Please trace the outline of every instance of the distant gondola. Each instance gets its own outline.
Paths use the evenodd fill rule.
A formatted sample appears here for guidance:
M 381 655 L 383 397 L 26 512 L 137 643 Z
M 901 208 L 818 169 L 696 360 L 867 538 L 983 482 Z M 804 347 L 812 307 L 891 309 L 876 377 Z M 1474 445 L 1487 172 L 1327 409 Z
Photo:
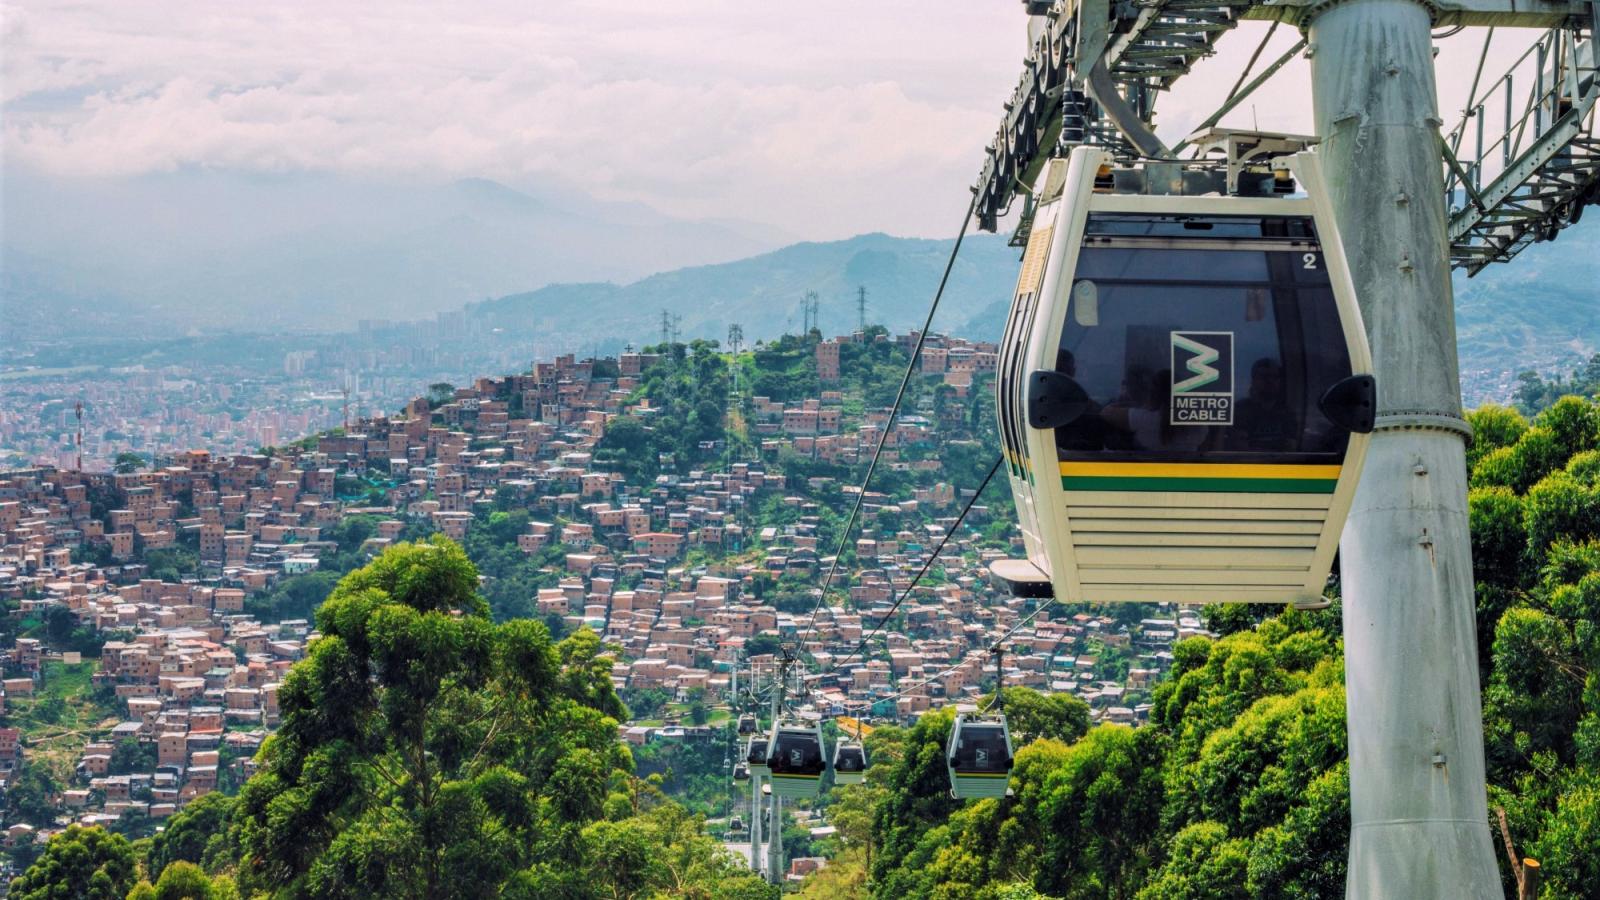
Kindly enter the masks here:
M 740 782 L 745 782 L 750 780 L 750 770 L 748 764 L 744 762 L 739 762 L 734 765 L 732 773 L 733 780 Z
M 1081 146 L 1046 165 L 1035 187 L 1036 210 L 997 364 L 998 419 L 1028 561 L 1000 562 L 993 571 L 1012 583 L 1049 581 L 1053 596 L 1064 602 L 1136 601 L 1313 603 L 1321 597 L 1374 425 L 1376 405 L 1368 345 L 1339 237 L 1314 154 L 1273 162 L 1274 171 L 1242 172 L 1170 165 L 1115 170 L 1110 153 Z M 1290 168 L 1308 196 L 1291 196 Z
M 737 731 L 741 735 L 750 735 L 755 733 L 758 729 L 758 722 L 756 716 L 749 714 L 743 714 L 738 717 Z
M 864 748 L 858 744 L 841 741 L 836 748 L 833 759 L 834 782 L 841 785 L 858 784 L 865 782 L 865 771 L 867 767 L 867 758 Z
M 822 776 L 827 766 L 820 727 L 795 724 L 784 724 L 775 728 L 767 749 L 767 759 L 774 795 L 786 798 L 815 798 L 820 792 Z
M 745 758 L 749 773 L 753 776 L 765 777 L 769 772 L 767 763 L 768 749 L 768 738 L 758 734 L 751 737 L 747 744 Z
M 952 796 L 958 799 L 1003 797 L 1007 794 L 1013 761 L 1012 743 L 1005 718 L 1003 714 L 991 716 L 958 715 L 952 728 L 946 750 L 946 755 Z

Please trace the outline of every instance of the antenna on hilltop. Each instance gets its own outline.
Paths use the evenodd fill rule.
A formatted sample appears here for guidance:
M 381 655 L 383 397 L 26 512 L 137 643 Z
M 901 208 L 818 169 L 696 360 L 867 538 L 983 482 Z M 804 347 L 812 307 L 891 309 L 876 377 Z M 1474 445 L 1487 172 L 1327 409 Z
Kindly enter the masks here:
M 76 445 L 76 470 L 81 473 L 83 469 L 82 451 L 83 439 L 83 431 L 84 407 L 80 399 L 75 406 L 75 414 L 77 422 Z
M 857 297 L 858 319 L 858 330 L 864 334 L 865 332 L 865 315 L 867 303 L 866 300 L 867 290 L 863 284 L 862 286 L 858 286 Z

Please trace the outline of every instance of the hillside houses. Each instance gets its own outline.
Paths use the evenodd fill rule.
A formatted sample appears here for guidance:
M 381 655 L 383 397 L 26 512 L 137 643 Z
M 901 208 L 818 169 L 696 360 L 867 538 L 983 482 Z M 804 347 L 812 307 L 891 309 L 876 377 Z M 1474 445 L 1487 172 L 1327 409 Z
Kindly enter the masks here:
M 309 622 L 263 622 L 248 613 L 252 599 L 336 556 L 340 523 L 357 514 L 377 523 L 359 551 L 365 558 L 408 536 L 437 531 L 460 541 L 495 509 L 526 509 L 529 522 L 514 547 L 545 568 L 527 608 L 595 631 L 616 651 L 611 675 L 616 686 L 726 702 L 736 669 L 749 669 L 752 645 L 793 640 L 821 666 L 810 700 L 823 714 L 863 713 L 906 722 L 941 704 L 970 702 L 994 685 L 985 648 L 1011 628 L 1004 683 L 1082 696 L 1100 720 L 1136 721 L 1144 714 L 1135 698 L 1171 663 L 1170 644 L 1202 629 L 1186 614 L 1124 626 L 1109 616 L 1046 610 L 995 591 L 985 564 L 1003 553 L 951 528 L 971 489 L 939 478 L 942 419 L 909 410 L 890 425 L 886 408 L 846 415 L 846 395 L 835 386 L 841 338 L 817 344 L 820 395 L 788 402 L 750 397 L 748 428 L 761 456 L 661 475 L 640 485 L 596 463 L 608 425 L 624 414 L 653 422 L 657 411 L 639 390 L 657 355 L 632 353 L 601 361 L 562 356 L 517 375 L 480 379 L 446 397 L 416 398 L 393 416 L 370 418 L 265 455 L 185 451 L 149 470 L 115 475 L 39 467 L 0 472 L 0 593 L 23 618 L 57 606 L 107 637 L 94 683 L 115 693 L 121 723 L 86 740 L 65 805 L 82 822 L 137 809 L 158 819 L 219 784 L 230 760 L 239 769 L 277 722 L 277 685 L 315 637 Z M 853 503 L 856 486 L 782 471 L 791 455 L 843 464 L 867 459 L 882 441 L 885 467 L 930 473 L 907 497 L 868 490 L 848 572 L 841 569 L 836 587 L 849 606 L 811 608 L 836 548 L 816 496 L 827 490 Z M 960 391 L 994 370 L 994 346 L 931 335 L 920 371 Z M 30 637 L 9 648 L 4 696 L 30 691 L 43 660 L 59 652 Z M 110 754 L 125 739 L 154 749 L 151 771 L 112 774 Z M 150 554 L 177 547 L 200 561 L 195 572 L 151 571 Z M 911 591 L 912 579 L 944 537 L 951 537 L 932 578 Z M 1100 664 L 1107 652 L 1135 658 L 1125 677 Z M 967 523 L 983 525 L 990 511 L 979 503 Z M 777 521 L 762 521 L 759 510 L 782 509 Z M 8 745 L 0 728 L 0 767 Z

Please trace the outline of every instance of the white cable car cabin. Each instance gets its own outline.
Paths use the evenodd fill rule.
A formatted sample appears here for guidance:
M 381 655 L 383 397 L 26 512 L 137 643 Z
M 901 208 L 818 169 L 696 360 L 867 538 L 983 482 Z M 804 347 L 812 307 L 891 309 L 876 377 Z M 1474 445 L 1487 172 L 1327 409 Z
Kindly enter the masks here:
M 985 716 L 963 714 L 956 717 L 946 746 L 946 758 L 952 796 L 957 799 L 997 798 L 1006 796 L 1013 762 L 1013 749 L 1004 714 Z
M 752 714 L 744 714 L 739 716 L 737 726 L 737 732 L 742 735 L 747 735 L 754 734 L 758 729 L 758 725 L 757 718 Z
M 774 729 L 765 755 L 773 792 L 777 796 L 792 799 L 814 798 L 820 794 L 822 778 L 827 766 L 820 725 L 783 724 Z
M 1224 196 L 1225 173 L 1166 164 L 1116 172 L 1104 150 L 1082 147 L 1046 165 L 1035 187 L 1035 215 L 998 360 L 998 419 L 1028 559 L 997 564 L 993 572 L 1023 596 L 1029 584 L 1067 602 L 1137 601 L 1314 603 L 1321 597 L 1358 479 L 1376 407 L 1369 348 L 1316 157 L 1301 152 L 1290 165 L 1307 197 L 1286 196 L 1288 171 L 1241 174 L 1261 196 Z M 1205 195 L 1144 193 L 1156 185 Z
M 841 785 L 860 784 L 865 782 L 865 774 L 868 763 L 864 747 L 855 743 L 841 741 L 836 747 L 832 764 L 835 783 Z
M 770 773 L 767 763 L 769 739 L 766 735 L 757 734 L 748 741 L 746 748 L 745 760 L 748 772 L 751 776 L 764 777 Z

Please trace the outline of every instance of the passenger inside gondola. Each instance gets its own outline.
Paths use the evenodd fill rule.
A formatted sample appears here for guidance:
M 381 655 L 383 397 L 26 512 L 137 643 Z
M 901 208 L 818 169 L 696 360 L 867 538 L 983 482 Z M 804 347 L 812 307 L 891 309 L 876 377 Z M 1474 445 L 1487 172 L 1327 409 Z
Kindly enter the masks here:
M 1190 222 L 1090 216 L 1089 231 L 1102 236 L 1082 248 L 1057 346 L 1056 371 L 1068 375 L 1083 394 L 1083 412 L 1054 430 L 1061 461 L 1132 462 L 1309 462 L 1343 452 L 1349 432 L 1335 427 L 1317 406 L 1325 391 L 1349 374 L 1349 360 L 1338 337 L 1341 327 L 1325 267 L 1303 249 L 1278 247 L 1283 223 L 1215 222 L 1240 232 L 1226 248 L 1197 246 Z M 1257 250 L 1248 248 L 1251 227 L 1274 233 Z M 1162 243 L 1169 236 L 1188 243 L 1176 248 Z M 1183 385 L 1210 372 L 1213 382 Z
M 1009 761 L 1004 733 L 999 725 L 975 725 L 970 723 L 962 725 L 955 750 L 953 768 L 959 772 L 997 773 L 1009 771 Z
M 1296 413 L 1286 401 L 1284 369 L 1277 359 L 1263 356 L 1252 364 L 1248 394 L 1239 401 L 1235 425 L 1230 431 L 1229 449 L 1260 451 L 1294 451 L 1301 429 Z
M 1124 381 L 1124 396 L 1101 412 L 1103 420 L 1125 436 L 1127 449 L 1150 451 L 1192 451 L 1202 447 L 1210 433 L 1210 427 L 1174 424 L 1169 414 L 1171 399 L 1171 370 L 1163 370 L 1150 374 L 1140 366 L 1130 366 L 1128 376 Z M 1128 391 L 1129 385 L 1140 385 L 1133 392 Z

